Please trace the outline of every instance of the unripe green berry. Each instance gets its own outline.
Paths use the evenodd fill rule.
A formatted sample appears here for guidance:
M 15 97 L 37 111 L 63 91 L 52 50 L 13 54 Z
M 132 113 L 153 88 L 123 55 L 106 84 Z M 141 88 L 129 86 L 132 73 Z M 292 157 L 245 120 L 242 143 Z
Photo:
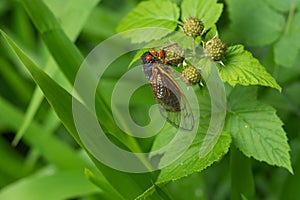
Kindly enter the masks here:
M 212 60 L 217 61 L 223 60 L 226 49 L 226 47 L 220 39 L 215 37 L 216 38 L 214 38 L 210 40 L 205 43 L 204 48 L 206 55 L 210 56 Z
M 197 68 L 193 66 L 188 65 L 182 70 L 181 74 L 182 76 L 189 84 L 194 85 L 199 83 L 201 78 L 200 72 Z
M 164 48 L 165 63 L 173 66 L 177 66 L 181 64 L 183 64 L 182 63 L 184 59 L 184 51 L 177 43 L 173 44 Z
M 191 17 L 189 18 L 188 18 L 184 24 L 183 29 L 184 33 L 188 36 L 194 37 L 201 36 L 203 32 L 204 28 L 204 24 L 203 23 L 200 19 Z

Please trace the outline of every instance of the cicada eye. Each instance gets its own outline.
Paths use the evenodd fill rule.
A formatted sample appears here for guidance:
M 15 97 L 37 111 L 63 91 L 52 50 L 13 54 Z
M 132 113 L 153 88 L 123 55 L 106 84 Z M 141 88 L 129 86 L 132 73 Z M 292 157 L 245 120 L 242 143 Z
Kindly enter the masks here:
M 152 61 L 153 59 L 154 58 L 150 55 L 148 55 L 145 57 L 146 61 Z

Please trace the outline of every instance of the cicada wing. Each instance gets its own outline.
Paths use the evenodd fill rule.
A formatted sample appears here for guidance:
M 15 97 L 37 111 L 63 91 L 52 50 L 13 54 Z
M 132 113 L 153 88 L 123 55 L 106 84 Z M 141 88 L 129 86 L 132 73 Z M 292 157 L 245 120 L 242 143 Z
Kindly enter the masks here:
M 160 63 L 155 63 L 152 68 L 152 75 L 149 79 L 149 83 L 157 101 L 159 105 L 160 111 L 163 117 L 170 123 L 174 126 L 186 130 L 192 130 L 194 126 L 194 119 L 192 110 L 190 105 L 186 97 L 178 84 L 172 76 L 173 75 L 179 77 L 173 69 L 166 66 Z

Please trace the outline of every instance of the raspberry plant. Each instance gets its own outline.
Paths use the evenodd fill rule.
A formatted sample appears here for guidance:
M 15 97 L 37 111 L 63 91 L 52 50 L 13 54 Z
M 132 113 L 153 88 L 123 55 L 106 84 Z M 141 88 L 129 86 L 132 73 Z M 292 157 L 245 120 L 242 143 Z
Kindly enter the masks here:
M 217 146 L 212 150 L 215 156 L 209 160 L 199 158 L 197 153 L 192 154 L 195 150 L 191 148 L 173 165 L 162 170 L 156 183 L 160 184 L 181 178 L 188 175 L 202 170 L 221 158 L 222 155 L 226 154 L 231 146 L 232 150 L 231 158 L 233 165 L 237 162 L 233 159 L 242 159 L 248 164 L 245 164 L 245 173 L 250 173 L 249 161 L 248 158 L 253 158 L 259 161 L 263 161 L 271 165 L 276 165 L 285 168 L 290 172 L 293 173 L 291 165 L 289 152 L 290 148 L 287 142 L 286 134 L 282 127 L 282 122 L 276 114 L 275 109 L 268 105 L 263 104 L 256 99 L 257 93 L 257 86 L 265 86 L 281 91 L 281 88 L 273 77 L 269 74 L 265 68 L 250 52 L 245 50 L 243 45 L 239 44 L 227 46 L 218 36 L 223 34 L 217 30 L 216 24 L 222 12 L 223 5 L 214 1 L 205 1 L 183 0 L 179 8 L 176 4 L 171 1 L 164 1 L 163 5 L 160 1 L 142 2 L 136 8 L 125 17 L 118 27 L 118 31 L 125 31 L 134 28 L 141 28 L 150 26 L 166 28 L 181 31 L 188 37 L 193 37 L 195 44 L 204 47 L 204 55 L 213 60 L 218 67 L 219 71 L 219 75 L 226 86 L 228 95 L 227 98 L 227 115 L 223 135 L 218 139 Z M 191 67 L 187 67 L 182 70 L 181 74 L 193 84 L 197 83 L 201 77 L 195 73 L 203 70 L 207 66 L 196 66 L 198 69 Z M 254 188 L 251 176 L 246 176 L 245 183 L 248 188 L 240 191 L 233 188 L 232 198 L 236 198 L 241 194 L 248 198 L 252 198 L 254 194 Z M 167 31 L 160 36 L 148 34 L 145 38 L 138 34 L 130 36 L 125 34 L 124 36 L 131 39 L 133 43 L 145 42 L 149 42 L 153 39 L 161 38 L 170 33 Z M 140 50 L 133 59 L 130 66 L 136 61 L 141 52 Z M 196 140 L 193 143 L 199 145 L 202 143 Z M 209 120 L 200 118 L 201 121 Z M 157 137 L 157 142 L 161 139 Z M 143 17 L 137 18 L 143 14 Z
M 152 0 L 134 4 L 123 1 L 108 3 L 112 7 L 106 10 L 95 0 L 86 1 L 74 0 L 59 1 L 21 0 L 17 2 L 3 0 L 0 10 L 1 20 L 0 96 L 1 158 L 0 170 L 1 182 L 0 199 L 62 199 L 69 198 L 106 199 L 220 199 L 230 198 L 235 199 L 294 199 L 299 197 L 299 129 L 299 67 L 300 5 L 299 1 L 264 0 L 226 0 L 219 3 L 215 0 Z M 78 98 L 71 95 L 75 77 L 84 59 L 83 52 L 88 52 L 90 45 L 114 33 L 115 29 L 135 44 L 145 44 L 164 49 L 166 56 L 164 62 L 177 70 L 188 83 L 187 87 L 198 94 L 201 113 L 199 130 L 193 143 L 181 157 L 173 163 L 158 171 L 138 174 L 118 171 L 107 166 L 91 155 L 79 136 L 74 123 L 72 109 L 72 97 L 85 111 L 89 109 Z M 95 98 L 98 120 L 111 140 L 128 151 L 140 152 L 158 149 L 171 140 L 173 127 L 168 126 L 158 135 L 147 140 L 132 138 L 122 131 L 114 121 L 109 104 L 112 85 L 127 72 L 126 66 L 134 67 L 141 53 L 148 50 L 148 47 L 137 52 L 133 59 L 127 55 L 111 65 L 108 77 L 100 83 Z M 211 116 L 209 90 L 206 84 L 207 70 L 212 62 L 217 66 L 218 74 L 226 88 L 226 120 L 222 133 L 206 156 L 199 157 L 199 149 L 205 137 Z M 133 105 L 140 104 L 144 108 L 153 104 L 153 97 L 148 96 L 149 90 L 139 90 L 132 99 Z M 166 28 L 163 32 L 146 33 L 137 29 L 134 35 L 122 31 L 146 27 Z M 147 120 L 144 110 L 135 109 L 131 115 L 142 123 Z M 169 46 L 164 43 L 156 42 L 165 37 L 178 41 L 178 45 Z M 174 30 L 187 35 L 181 40 L 170 37 Z M 199 65 L 184 64 L 187 58 L 199 61 Z M 25 145 L 25 149 L 11 147 L 10 142 L 14 145 Z M 202 47 L 203 51 L 200 57 L 194 56 Z M 33 80 L 23 71 L 23 66 L 27 69 Z M 285 130 L 288 134 L 293 162 L 290 157 L 290 148 Z M 122 16 L 131 6 L 132 10 L 126 16 Z M 76 46 L 74 42 L 82 30 L 80 37 Z M 112 46 L 106 52 L 119 50 Z M 44 96 L 50 104 L 42 104 Z M 33 81 L 37 86 L 32 95 Z M 17 56 L 12 56 L 10 49 L 15 52 Z M 116 14 L 116 6 L 122 11 Z M 67 132 L 72 136 L 73 140 L 67 137 Z M 204 84 L 199 87 L 199 78 Z M 27 113 L 22 113 L 28 104 Z M 176 148 L 169 150 L 176 152 Z

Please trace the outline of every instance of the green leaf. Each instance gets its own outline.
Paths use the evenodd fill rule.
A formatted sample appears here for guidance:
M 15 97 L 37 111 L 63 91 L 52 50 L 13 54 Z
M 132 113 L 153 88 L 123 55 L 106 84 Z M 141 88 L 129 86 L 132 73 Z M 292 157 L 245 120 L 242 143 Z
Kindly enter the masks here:
M 293 173 L 291 165 L 289 151 L 290 149 L 288 144 L 286 134 L 282 127 L 283 124 L 276 114 L 276 110 L 270 106 L 264 104 L 257 101 L 243 99 L 245 100 L 237 102 L 235 99 L 245 95 L 249 92 L 242 87 L 236 87 L 229 96 L 228 105 L 228 113 L 225 128 L 232 136 L 235 146 L 243 152 L 246 156 L 255 158 L 260 161 L 264 161 L 271 165 L 274 165 L 286 168 L 292 173 Z
M 220 74 L 221 77 L 224 82 L 228 82 L 230 85 L 234 86 L 237 84 L 248 86 L 249 85 L 257 85 L 268 86 L 277 89 L 281 92 L 281 88 L 276 81 L 266 70 L 259 62 L 256 58 L 254 58 L 250 52 L 244 50 L 244 47 L 241 45 L 236 45 L 228 48 L 224 62 L 224 66 L 219 64 Z
M 296 82 L 295 82 L 286 86 L 285 93 L 284 93 L 286 98 L 296 107 L 293 109 L 299 109 L 300 105 L 300 93 L 298 92 L 300 89 L 300 82 L 298 81 Z
M 171 199 L 182 200 L 193 199 L 198 200 L 205 199 L 209 199 L 208 196 L 211 198 L 212 197 L 208 195 L 208 190 L 204 189 L 207 185 L 206 179 L 203 175 L 203 173 L 194 173 L 194 174 L 176 181 L 173 181 L 167 184 L 166 186 L 170 192 L 173 198 Z
M 213 25 L 207 33 L 205 33 L 205 36 L 204 41 L 206 41 L 210 40 L 216 36 L 217 34 L 218 36 L 218 31 L 216 25 Z
M 2 57 L 1 59 L 0 57 L 0 72 L 1 76 L 7 83 L 11 89 L 11 93 L 12 93 L 20 100 L 24 102 L 22 103 L 27 103 L 30 98 L 31 98 L 31 94 L 30 85 L 26 82 L 24 80 L 15 70 L 12 63 L 8 62 L 8 60 L 7 60 Z
M 2 181 L 0 182 L 10 182 L 13 180 L 23 177 L 26 173 L 26 171 L 24 174 L 24 170 L 20 170 L 20 166 L 22 166 L 25 160 L 17 151 L 12 151 L 11 145 L 6 141 L 2 134 L 0 134 L 1 135 L 0 140 L 0 155 L 3 160 L 3 161 L 0 166 L 1 174 L 5 174 L 7 178 L 2 177 Z M 1 96 L 0 98 L 0 107 L 4 106 L 2 102 L 1 101 Z M 5 181 L 4 180 L 4 179 L 9 179 Z
M 125 199 L 116 191 L 115 190 L 105 179 L 103 175 L 99 173 L 96 174 L 91 171 L 92 170 L 86 169 L 85 170 L 85 175 L 88 179 L 102 190 L 106 191 L 107 192 L 102 195 L 106 198 L 105 199 L 113 200 L 116 199 Z
M 298 63 L 300 63 L 300 54 L 298 54 L 296 58 L 295 64 L 291 68 L 283 67 L 278 67 L 277 77 L 276 79 L 279 83 L 284 84 L 288 83 L 289 82 L 294 82 L 292 81 L 297 80 L 300 74 L 300 67 L 298 67 Z
M 131 68 L 133 64 L 137 62 L 139 60 L 140 60 L 141 55 L 146 51 L 145 49 L 141 49 L 139 50 L 138 50 L 132 59 L 128 66 L 128 68 Z
M 59 1 L 61 2 L 53 1 L 46 1 L 47 5 L 51 8 L 57 18 L 59 18 L 62 27 L 70 39 L 73 41 L 75 40 L 84 24 L 91 11 L 99 0 L 87 0 L 89 1 L 81 0 L 76 0 L 71 3 L 68 1 Z M 27 110 L 25 119 L 14 139 L 12 143 L 16 145 L 23 135 L 31 122 L 39 107 L 44 97 L 40 89 L 37 87 L 33 95 Z M 55 80 L 57 81 L 67 89 L 68 83 L 66 80 L 58 80 L 54 75 L 58 73 L 58 69 L 52 57 L 48 55 L 47 63 L 45 65 L 45 70 L 48 74 L 53 75 Z M 31 14 L 34 18 L 40 18 L 37 16 L 33 16 L 34 13 Z M 82 14 L 79 17 L 78 12 Z M 34 7 L 33 9 L 39 9 Z M 76 21 L 76 23 L 72 22 Z
M 73 83 L 78 69 L 83 61 L 83 56 L 76 47 L 65 34 L 53 15 L 43 3 L 42 1 L 35 1 L 21 0 L 24 6 L 31 17 L 53 57 L 54 57 L 60 68 L 71 83 Z M 15 50 L 32 75 L 37 83 L 43 91 L 47 99 L 69 132 L 80 145 L 82 144 L 76 131 L 73 119 L 72 106 L 72 99 L 71 95 L 58 85 L 26 57 L 22 51 L 11 41 L 9 41 Z M 136 175 L 118 172 L 101 164 L 98 160 L 94 159 L 94 161 L 97 166 L 114 187 L 125 197 L 131 199 L 142 193 L 151 183 L 149 174 Z M 115 125 L 111 122 L 112 117 L 108 108 L 103 102 L 102 93 L 97 93 L 96 98 L 97 104 L 100 105 L 99 110 L 101 109 L 101 119 L 100 123 L 110 127 L 105 128 L 106 130 L 110 130 L 109 134 L 114 134 L 118 139 L 122 140 L 123 144 L 137 149 L 136 141 L 119 131 Z M 135 185 L 128 191 L 127 185 Z M 39 18 L 33 17 L 37 15 L 41 17 Z M 89 113 L 86 108 L 83 109 Z M 141 182 L 140 177 L 144 180 Z M 83 106 L 80 102 L 79 106 Z M 121 182 L 118 180 L 124 180 Z
M 86 164 L 76 153 L 74 150 L 60 140 L 54 135 L 50 133 L 43 127 L 34 121 L 29 125 L 29 126 L 27 131 L 23 138 L 25 142 L 35 149 L 38 150 L 41 156 L 50 163 L 55 165 L 58 169 L 82 169 Z M 12 105 L 4 100 L 5 99 L 0 98 L 0 108 L 2 112 L 0 112 L 0 117 L 2 122 L 8 127 L 12 130 L 17 130 L 21 124 L 24 118 L 23 113 Z M 61 156 L 56 156 L 59 154 Z
M 299 25 L 300 23 L 300 12 L 297 12 L 294 16 L 290 14 L 291 21 L 289 25 L 288 23 L 285 29 L 284 33 L 280 39 L 274 46 L 274 51 L 275 63 L 282 66 L 291 67 L 295 64 L 297 56 L 299 52 L 300 46 L 300 33 L 299 35 L 300 29 Z M 294 10 L 290 12 L 295 12 Z
M 232 22 L 231 27 L 231 34 L 235 35 L 235 40 L 239 38 L 242 42 L 252 46 L 259 45 L 264 45 L 271 44 L 279 38 L 282 33 L 282 27 L 284 27 L 285 21 L 284 16 L 273 10 L 263 1 L 259 0 L 227 0 L 228 9 L 229 13 L 230 21 Z
M 72 96 L 60 86 L 29 59 L 24 53 L 2 30 L 1 33 L 5 39 L 18 56 L 23 63 L 31 74 L 33 78 L 42 90 L 50 104 L 51 105 L 66 128 L 80 146 L 84 147 L 81 142 L 74 123 L 72 108 L 72 102 L 76 101 L 76 104 L 82 107 L 81 109 L 85 112 L 89 113 L 88 109 L 84 107 L 81 103 L 74 98 L 72 100 Z M 109 181 L 124 198 L 130 199 L 134 198 L 140 194 L 143 193 L 146 188 L 150 187 L 150 174 L 131 174 L 118 171 L 108 167 L 97 160 L 91 155 L 90 156 L 98 168 Z M 128 184 L 132 186 L 129 191 Z
M 156 184 L 161 184 L 187 176 L 195 172 L 199 172 L 203 170 L 211 165 L 215 162 L 219 160 L 229 149 L 231 142 L 231 138 L 229 134 L 225 132 L 221 132 L 216 139 L 213 134 L 215 133 L 210 130 L 211 121 L 214 117 L 211 110 L 212 105 L 210 93 L 204 88 L 200 90 L 198 87 L 197 93 L 199 106 L 201 110 L 199 124 L 198 132 L 195 138 L 192 143 L 188 148 L 179 158 L 169 165 L 162 169 L 160 174 L 158 177 Z M 170 130 L 166 129 L 165 131 L 160 133 L 156 138 L 154 143 L 151 150 L 156 150 L 166 146 L 174 137 L 175 133 Z M 205 152 L 207 149 L 204 150 L 205 153 L 202 152 L 203 150 L 204 142 L 207 142 L 207 134 L 210 134 L 211 138 L 216 140 L 213 147 L 207 152 Z M 182 144 L 178 144 L 172 151 L 176 152 L 176 149 Z M 208 142 L 212 142 L 209 139 Z
M 166 35 L 176 29 L 177 25 L 177 21 L 179 17 L 179 9 L 177 5 L 168 0 L 164 1 L 156 0 L 151 1 L 146 1 L 142 2 L 135 8 L 122 20 L 117 28 L 117 32 L 122 32 L 131 29 L 137 29 L 135 34 L 133 35 L 124 33 L 124 36 L 131 39 L 135 43 L 147 42 L 154 39 L 158 39 Z M 159 29 L 156 31 L 149 31 L 142 29 L 138 29 L 136 28 L 144 28 L 147 27 L 151 27 L 164 28 L 164 30 Z
M 52 106 L 66 126 L 68 130 L 79 144 L 81 144 L 80 140 L 75 127 L 72 116 L 71 105 L 72 99 L 70 95 L 62 88 L 58 86 L 56 82 L 54 81 L 37 66 L 33 62 L 30 58 L 28 58 L 20 48 L 2 31 L 1 32 L 2 35 L 17 55 L 22 62 L 27 68 L 32 75 L 34 79 L 43 91 L 47 98 L 54 98 L 50 100 Z M 56 89 L 56 91 L 53 90 Z
M 285 13 L 283 12 L 288 12 L 291 8 L 292 7 L 296 5 L 297 3 L 298 5 L 300 1 L 298 0 L 284 0 L 286 1 L 278 0 L 265 0 L 265 2 L 269 4 L 269 6 L 279 11 Z
M 206 30 L 210 29 L 218 20 L 221 15 L 223 7 L 223 4 L 217 3 L 217 0 L 208 0 L 210 1 L 204 0 L 196 0 L 198 1 L 192 0 L 183 0 L 181 7 L 182 9 L 182 14 L 181 18 L 183 22 L 184 21 L 190 17 L 195 17 L 200 19 L 203 21 L 205 29 Z
M 103 6 L 102 7 L 98 6 L 99 7 L 94 8 L 89 17 L 87 21 L 85 22 L 84 27 L 81 33 L 81 37 L 85 39 L 91 40 L 97 42 L 107 38 L 111 36 L 116 33 L 115 29 L 124 15 L 122 12 L 115 12 L 115 10 L 110 10 Z M 129 7 L 133 6 L 130 4 L 130 2 L 126 2 L 126 5 Z M 126 10 L 128 9 L 124 9 L 124 11 Z
M 82 55 L 76 47 L 70 40 L 61 27 L 54 15 L 42 1 L 36 0 L 21 0 L 21 2 L 24 7 L 29 15 L 35 26 L 37 28 L 50 52 L 62 71 L 69 81 L 71 83 L 73 83 L 78 69 L 84 59 Z
M 297 44 L 293 38 L 287 37 L 282 37 L 274 46 L 274 57 L 276 64 L 286 67 L 292 67 L 295 63 L 296 58 L 298 54 L 298 52 L 300 45 Z
M 280 191 L 279 199 L 293 199 L 297 196 L 300 196 L 300 191 L 298 187 L 298 186 L 300 183 L 300 153 L 300 143 L 299 138 L 295 138 L 292 142 L 291 140 L 291 147 L 292 151 L 291 154 L 293 159 L 293 163 L 295 174 L 292 176 L 286 176 L 286 178 L 282 181 L 284 182 L 280 182 L 280 186 L 282 187 Z
M 199 155 L 199 150 L 203 141 L 205 134 L 200 134 L 200 137 L 198 137 L 184 154 L 172 164 L 162 169 L 162 170 L 158 178 L 156 183 L 159 184 L 167 182 L 181 178 L 189 175 L 195 172 L 199 172 L 210 166 L 228 152 L 231 142 L 231 138 L 229 134 L 224 131 L 220 136 L 216 144 L 211 152 L 204 157 L 200 158 Z
M 60 25 L 68 36 L 73 40 L 78 37 L 79 34 L 81 30 L 85 24 L 92 11 L 93 11 L 96 6 L 101 0 L 73 0 L 57 1 L 49 0 L 44 3 L 51 8 L 50 9 L 55 15 L 59 20 Z M 80 15 L 77 14 L 80 13 Z M 75 21 L 76 23 L 73 22 Z
M 34 175 L 17 181 L 12 184 L 5 187 L 0 190 L 0 199 L 23 199 L 38 200 L 42 199 L 46 200 L 61 199 L 68 199 L 89 194 L 100 192 L 99 188 L 96 187 L 88 181 L 84 175 L 81 170 L 71 171 L 67 171 L 51 173 L 51 175 L 44 173 L 45 174 Z

